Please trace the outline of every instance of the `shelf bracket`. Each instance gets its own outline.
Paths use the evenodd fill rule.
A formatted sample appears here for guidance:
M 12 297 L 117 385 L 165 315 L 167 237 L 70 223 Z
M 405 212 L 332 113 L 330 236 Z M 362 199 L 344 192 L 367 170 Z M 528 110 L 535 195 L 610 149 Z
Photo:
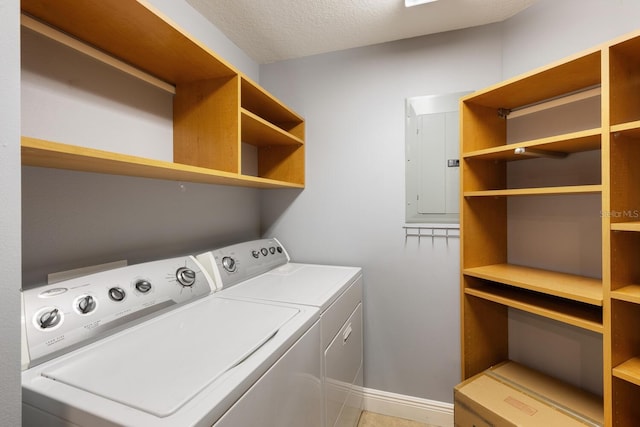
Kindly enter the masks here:
M 559 159 L 567 157 L 569 153 L 535 149 L 528 149 L 523 147 L 519 147 L 514 149 L 514 154 L 519 155 L 526 157 L 547 158 L 554 158 Z
M 498 108 L 497 113 L 500 118 L 505 119 L 510 115 L 512 110 L 507 108 Z

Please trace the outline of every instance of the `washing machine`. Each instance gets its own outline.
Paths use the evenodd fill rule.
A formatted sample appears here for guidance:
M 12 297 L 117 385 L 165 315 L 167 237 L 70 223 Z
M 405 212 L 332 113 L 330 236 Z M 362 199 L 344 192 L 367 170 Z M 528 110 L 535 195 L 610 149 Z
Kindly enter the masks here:
M 99 426 L 172 427 L 202 426 L 235 427 L 254 425 L 277 427 L 321 426 L 322 396 L 319 309 L 284 303 L 233 299 L 212 293 L 216 285 L 194 257 L 188 256 L 128 266 L 68 279 L 23 291 L 23 360 L 22 383 L 24 426 Z
M 349 427 L 357 425 L 362 408 L 363 362 L 363 338 L 362 305 L 363 282 L 361 268 L 356 267 L 321 265 L 291 262 L 290 256 L 278 240 L 273 238 L 244 242 L 206 252 L 196 257 L 211 275 L 216 286 L 216 294 L 229 298 L 242 299 L 257 302 L 271 302 L 291 304 L 300 307 L 311 307 L 319 309 L 320 317 L 323 396 L 323 425 L 330 427 Z

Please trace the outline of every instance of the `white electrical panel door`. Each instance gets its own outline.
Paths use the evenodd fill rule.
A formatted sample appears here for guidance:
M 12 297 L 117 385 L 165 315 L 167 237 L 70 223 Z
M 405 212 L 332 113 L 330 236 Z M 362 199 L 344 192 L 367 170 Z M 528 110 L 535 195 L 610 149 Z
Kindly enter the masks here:
M 459 170 L 459 115 L 458 106 L 459 98 L 468 92 L 443 95 L 436 95 L 407 99 L 406 152 L 407 159 L 406 168 L 406 222 L 458 222 L 459 206 L 459 187 L 460 183 Z

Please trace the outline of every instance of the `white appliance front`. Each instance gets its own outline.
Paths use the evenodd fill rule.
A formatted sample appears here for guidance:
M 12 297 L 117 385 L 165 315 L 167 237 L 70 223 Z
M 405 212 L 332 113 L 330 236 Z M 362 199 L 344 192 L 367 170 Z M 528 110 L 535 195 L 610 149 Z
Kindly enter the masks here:
M 275 303 L 236 300 L 210 295 L 171 309 L 100 339 L 24 370 L 22 376 L 24 426 L 211 426 L 224 415 L 227 425 L 245 425 L 240 423 L 228 424 L 241 416 L 238 411 L 228 410 L 241 398 L 250 415 L 254 417 L 252 425 L 297 427 L 300 411 L 290 413 L 290 424 L 282 423 L 283 414 L 267 414 L 257 408 L 264 396 L 255 396 L 251 390 L 261 383 L 283 388 L 295 383 L 296 393 L 287 397 L 286 404 L 304 409 L 305 425 L 320 427 L 321 417 L 321 378 L 318 309 Z M 59 330 L 46 324 L 40 328 L 44 334 L 50 331 L 56 338 L 49 345 L 60 339 Z M 86 327 L 96 327 L 100 323 L 86 313 Z M 48 305 L 51 293 L 40 294 Z M 60 308 L 61 313 L 66 311 L 65 321 L 73 315 L 70 311 Z M 78 292 L 86 293 L 89 285 L 83 285 Z M 94 294 L 99 305 L 100 295 L 96 290 Z M 62 284 L 52 289 L 67 289 Z M 69 287 L 67 293 L 73 292 L 75 288 Z

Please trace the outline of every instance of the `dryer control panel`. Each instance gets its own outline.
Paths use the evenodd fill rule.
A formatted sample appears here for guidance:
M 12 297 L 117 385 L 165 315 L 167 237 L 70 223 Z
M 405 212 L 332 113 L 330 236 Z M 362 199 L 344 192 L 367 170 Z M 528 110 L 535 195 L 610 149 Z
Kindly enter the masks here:
M 238 283 L 267 272 L 289 262 L 289 257 L 284 248 L 276 238 L 262 239 L 240 243 L 217 249 L 201 254 L 197 258 L 212 277 L 218 290 L 232 286 Z
M 122 329 L 126 325 L 175 306 L 210 294 L 213 289 L 212 280 L 195 258 L 189 256 L 132 265 L 92 274 L 22 291 L 23 307 L 23 369 L 29 367 Z

